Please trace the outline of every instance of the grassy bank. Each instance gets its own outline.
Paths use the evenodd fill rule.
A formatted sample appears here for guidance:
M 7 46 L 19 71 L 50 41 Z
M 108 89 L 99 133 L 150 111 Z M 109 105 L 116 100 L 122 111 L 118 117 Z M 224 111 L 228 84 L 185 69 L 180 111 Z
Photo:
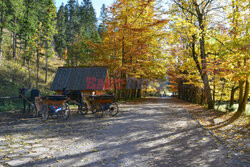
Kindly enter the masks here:
M 58 58 L 58 57 L 54 56 L 54 57 L 49 58 L 48 65 L 48 69 L 47 82 L 45 82 L 46 66 L 44 57 L 41 57 L 39 61 L 39 78 L 38 87 L 36 87 L 36 73 L 37 69 L 35 60 L 30 62 L 30 69 L 28 66 L 21 58 L 14 61 L 6 58 L 2 58 L 2 63 L 0 69 L 0 97 L 11 96 L 18 96 L 18 89 L 24 87 L 28 87 L 31 85 L 32 88 L 37 88 L 41 91 L 42 95 L 53 94 L 55 93 L 51 91 L 50 92 L 50 88 L 54 78 L 56 71 L 59 66 L 63 66 L 65 61 Z M 8 100 L 4 100 L 4 102 L 0 100 L 0 111 L 4 111 L 15 110 L 20 109 L 22 105 L 21 99 L 12 99 Z

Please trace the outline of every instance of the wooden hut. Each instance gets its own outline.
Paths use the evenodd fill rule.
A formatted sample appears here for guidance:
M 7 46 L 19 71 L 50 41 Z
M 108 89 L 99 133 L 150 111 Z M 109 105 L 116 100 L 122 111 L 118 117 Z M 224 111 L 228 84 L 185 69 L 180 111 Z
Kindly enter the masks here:
M 80 91 L 85 95 L 91 95 L 94 91 L 96 95 L 103 95 L 105 92 L 105 86 L 106 80 L 108 77 L 108 71 L 106 67 L 59 67 L 51 87 L 51 90 L 56 91 L 56 92 L 61 94 L 62 93 L 64 89 L 66 89 L 70 91 Z

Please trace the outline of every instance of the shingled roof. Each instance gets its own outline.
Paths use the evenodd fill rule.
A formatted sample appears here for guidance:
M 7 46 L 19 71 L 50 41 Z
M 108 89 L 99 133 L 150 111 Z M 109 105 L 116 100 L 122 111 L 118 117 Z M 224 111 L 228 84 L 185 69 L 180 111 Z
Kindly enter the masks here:
M 108 72 L 106 67 L 59 67 L 51 87 L 51 90 L 56 91 L 60 91 L 64 89 L 62 88 L 66 88 L 68 90 L 94 90 L 92 89 L 87 89 L 87 78 L 90 77 L 95 77 L 97 81 L 99 79 L 100 79 L 104 82 L 105 82 Z M 104 85 L 102 88 L 94 89 L 97 90 L 104 90 Z

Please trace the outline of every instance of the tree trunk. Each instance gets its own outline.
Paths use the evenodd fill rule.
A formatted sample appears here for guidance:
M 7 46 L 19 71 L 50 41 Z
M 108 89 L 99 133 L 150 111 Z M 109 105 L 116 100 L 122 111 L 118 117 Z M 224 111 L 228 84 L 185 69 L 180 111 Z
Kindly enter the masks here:
M 39 76 L 39 51 L 37 48 L 37 57 L 36 64 L 37 68 L 36 77 L 36 87 L 38 90 Z
M 245 92 L 244 89 L 244 82 L 242 81 L 240 81 L 240 85 L 239 88 L 240 86 L 239 101 L 239 106 L 237 111 L 239 114 L 239 115 L 244 112 L 245 112 L 246 108 L 247 100 L 248 100 L 249 90 L 249 84 L 248 77 L 246 77 L 245 88 Z
M 234 97 L 236 90 L 240 87 L 235 87 L 233 86 L 231 90 L 230 101 L 229 107 L 232 108 L 234 103 Z
M 3 35 L 3 29 L 1 26 L 0 31 L 0 69 L 1 67 L 2 61 L 1 63 L 2 56 L 2 51 L 3 53 L 2 49 L 2 45 Z
M 212 98 L 211 91 L 209 84 L 209 82 L 207 74 L 203 74 L 202 77 L 203 82 L 204 86 L 204 90 L 206 95 L 208 107 L 208 109 L 213 109 L 214 107 L 214 103 Z
M 242 109 L 244 113 L 246 111 L 246 107 L 249 95 L 249 83 L 248 78 L 247 76 L 245 86 L 245 90 L 244 97 L 242 103 Z
M 239 81 L 239 101 L 238 99 L 239 106 L 238 111 L 240 107 L 240 104 L 242 104 L 243 98 L 244 85 L 244 81 L 240 80 L 242 81 Z
M 27 49 L 27 39 L 25 39 L 24 46 L 24 52 L 23 61 L 23 65 L 24 67 L 26 63 L 26 59 Z
M 143 82 L 142 84 L 142 75 L 139 80 L 137 85 L 137 89 L 136 98 L 141 98 L 142 91 L 141 93 L 141 91 Z
M 13 60 L 15 60 L 16 56 L 16 33 L 14 31 L 13 36 Z
M 4 14 L 3 1 L 2 2 L 1 16 L 0 14 L 1 18 L 0 22 L 1 20 L 0 32 L 0 67 L 1 69 L 1 65 L 2 63 L 1 64 L 2 55 L 2 51 L 3 53 L 2 48 L 3 34 L 3 30 L 4 18 Z
M 193 59 L 195 62 L 198 70 L 200 74 L 204 85 L 204 89 L 207 97 L 207 102 L 209 110 L 214 108 L 214 103 L 212 98 L 211 89 L 209 85 L 209 82 L 208 77 L 206 71 L 206 62 L 205 47 L 205 43 L 204 34 L 202 34 L 202 38 L 200 40 L 200 46 L 201 54 L 200 56 L 202 60 L 202 67 L 201 67 L 197 57 L 196 55 L 195 48 L 195 39 L 196 39 L 195 35 L 193 35 L 192 50 L 192 55 Z M 204 26 L 201 25 L 201 28 L 202 29 L 204 30 Z M 202 18 L 200 22 L 200 24 L 202 24 Z
M 30 89 L 32 85 L 31 82 L 31 73 L 30 69 L 31 71 L 30 66 L 30 58 L 28 61 L 28 77 L 29 87 Z
M 45 74 L 45 83 L 47 83 L 47 78 L 48 74 L 47 76 L 48 72 L 48 45 L 46 41 L 46 48 L 45 59 L 46 63 L 45 68 L 46 69 Z
M 122 45 L 122 67 L 124 67 L 125 63 L 125 41 L 124 43 L 125 38 L 123 34 Z M 125 101 L 126 99 L 126 91 L 125 88 L 126 90 L 125 86 L 126 87 L 124 83 L 122 86 L 122 96 L 125 97 Z M 121 74 L 122 79 L 125 81 L 126 79 L 126 73 L 125 75 L 124 71 L 122 71 Z
M 213 87 L 213 91 L 212 89 L 213 95 L 213 102 L 217 101 L 216 100 L 216 86 L 215 81 L 215 77 L 214 75 Z
M 48 69 L 48 57 L 46 53 L 45 57 L 46 61 L 46 65 L 45 78 L 45 83 L 47 83 Z
M 14 30 L 13 35 L 13 60 L 15 60 L 16 56 L 16 30 Z M 14 23 L 16 26 L 16 16 L 14 19 Z
M 208 109 L 213 109 L 214 107 L 214 103 L 212 98 L 211 89 L 209 83 L 207 72 L 207 66 L 205 50 L 205 34 L 204 29 L 205 31 L 203 16 L 204 16 L 201 12 L 200 14 L 200 10 L 197 6 L 196 10 L 198 17 L 199 26 L 201 30 L 201 37 L 199 41 L 200 45 L 200 53 L 202 69 L 201 77 L 203 82 L 206 96 L 207 99 Z

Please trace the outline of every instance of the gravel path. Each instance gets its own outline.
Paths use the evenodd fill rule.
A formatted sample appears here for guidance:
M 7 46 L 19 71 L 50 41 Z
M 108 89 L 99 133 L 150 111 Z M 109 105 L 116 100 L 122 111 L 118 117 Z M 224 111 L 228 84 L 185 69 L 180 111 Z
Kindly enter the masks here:
M 91 114 L 84 116 L 73 113 L 70 119 L 66 122 L 54 119 L 51 119 L 44 123 L 37 119 L 23 119 L 16 121 L 0 122 L 0 166 L 58 166 L 62 167 L 77 166 L 100 166 L 115 167 L 122 166 L 143 167 L 160 166 L 164 167 L 181 166 L 200 166 L 204 167 L 209 166 L 227 167 L 248 166 L 242 163 L 224 146 L 216 140 L 194 120 L 191 118 L 190 114 L 179 105 L 175 104 L 170 98 L 146 100 L 143 104 L 120 104 L 120 114 L 113 118 L 106 116 L 100 119 L 94 118 Z

